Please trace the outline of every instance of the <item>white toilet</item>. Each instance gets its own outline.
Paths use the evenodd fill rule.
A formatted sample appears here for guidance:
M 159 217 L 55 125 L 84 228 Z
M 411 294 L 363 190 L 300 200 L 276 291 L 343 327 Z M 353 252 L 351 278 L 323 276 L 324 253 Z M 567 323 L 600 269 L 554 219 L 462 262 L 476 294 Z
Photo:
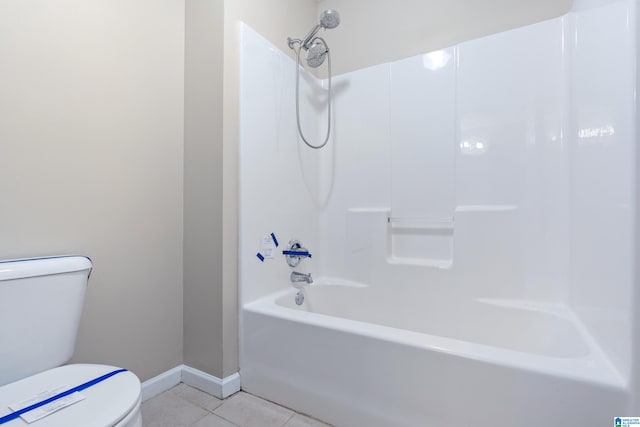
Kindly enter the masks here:
M 92 266 L 90 259 L 79 256 L 63 256 L 32 259 L 0 261 L 0 427 L 30 426 L 35 427 L 112 427 L 140 427 L 142 423 L 140 410 L 141 386 L 139 379 L 132 373 L 112 366 L 88 364 L 63 365 L 72 357 L 83 305 L 85 292 Z M 52 396 L 53 400 L 50 405 L 32 409 L 21 416 L 27 418 L 47 413 L 49 414 L 29 424 L 21 417 L 16 418 L 17 404 L 24 406 L 34 405 Z M 83 399 L 54 411 L 65 403 L 65 398 L 58 398 L 66 389 L 82 385 L 87 387 L 66 399 Z M 94 384 L 92 381 L 112 372 L 116 373 Z

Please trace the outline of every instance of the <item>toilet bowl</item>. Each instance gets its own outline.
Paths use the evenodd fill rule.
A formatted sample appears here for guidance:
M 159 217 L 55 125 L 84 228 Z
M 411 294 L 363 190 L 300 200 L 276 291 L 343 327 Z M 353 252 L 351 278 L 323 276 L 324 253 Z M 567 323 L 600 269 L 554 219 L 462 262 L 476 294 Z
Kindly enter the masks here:
M 30 424 L 35 427 L 112 427 L 142 427 L 140 407 L 141 395 L 140 381 L 133 373 L 126 371 L 117 374 L 101 382 L 78 392 L 85 398 Z M 114 366 L 87 364 L 71 364 L 52 369 L 14 382 L 0 387 L 0 418 L 11 413 L 9 406 L 35 397 L 46 391 L 54 390 L 62 386 L 74 387 L 118 369 Z M 8 427 L 25 426 L 30 425 L 20 417 L 1 425 L 0 427 Z
M 92 364 L 66 364 L 73 354 L 86 288 L 93 263 L 88 258 L 79 256 L 57 256 L 41 258 L 0 261 L 0 427 L 32 426 L 39 427 L 142 427 L 140 406 L 141 400 L 141 384 L 136 375 L 129 371 L 112 366 Z

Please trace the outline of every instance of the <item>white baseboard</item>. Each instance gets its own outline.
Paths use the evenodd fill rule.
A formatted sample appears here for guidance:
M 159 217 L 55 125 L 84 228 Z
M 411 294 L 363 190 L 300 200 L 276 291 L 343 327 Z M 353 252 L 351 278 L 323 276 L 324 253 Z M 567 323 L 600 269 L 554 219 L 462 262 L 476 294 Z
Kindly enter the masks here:
M 142 400 L 143 402 L 179 384 L 182 379 L 183 364 L 174 368 L 164 372 L 142 383 Z
M 185 384 L 199 389 L 219 398 L 223 399 L 239 391 L 241 386 L 239 374 L 237 372 L 222 379 L 185 365 L 183 365 L 182 380 Z
M 223 399 L 239 391 L 241 387 L 240 375 L 237 372 L 222 379 L 188 366 L 184 365 L 180 365 L 142 383 L 142 401 L 145 401 L 177 385 L 182 382 L 192 387 L 197 388 L 216 397 Z

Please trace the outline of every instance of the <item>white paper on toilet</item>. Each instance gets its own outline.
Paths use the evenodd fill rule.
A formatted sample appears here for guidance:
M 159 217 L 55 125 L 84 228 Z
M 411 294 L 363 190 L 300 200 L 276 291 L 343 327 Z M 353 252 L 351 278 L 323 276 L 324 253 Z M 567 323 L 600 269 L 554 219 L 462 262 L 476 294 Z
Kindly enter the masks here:
M 60 410 L 87 398 L 79 392 L 74 393 L 27 412 L 21 415 L 20 418 L 29 423 L 39 420 Z M 44 391 L 31 398 L 9 405 L 10 409 L 15 412 L 48 399 L 72 388 L 70 386 L 64 385 L 48 390 Z

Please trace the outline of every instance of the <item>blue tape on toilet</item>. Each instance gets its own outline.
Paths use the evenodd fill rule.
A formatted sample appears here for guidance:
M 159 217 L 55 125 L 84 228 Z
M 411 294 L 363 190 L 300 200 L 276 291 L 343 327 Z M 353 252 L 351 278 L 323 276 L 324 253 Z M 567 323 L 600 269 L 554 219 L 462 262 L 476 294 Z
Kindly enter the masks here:
M 126 369 L 119 369 L 99 377 L 56 395 L 50 398 L 4 416 L 0 418 L 0 424 L 6 423 L 20 417 L 23 414 L 40 407 L 79 391 L 83 390 L 101 382 L 119 373 L 128 371 Z
M 271 233 L 271 236 L 276 247 L 280 246 L 279 245 L 278 240 L 277 241 L 276 237 L 274 233 Z

